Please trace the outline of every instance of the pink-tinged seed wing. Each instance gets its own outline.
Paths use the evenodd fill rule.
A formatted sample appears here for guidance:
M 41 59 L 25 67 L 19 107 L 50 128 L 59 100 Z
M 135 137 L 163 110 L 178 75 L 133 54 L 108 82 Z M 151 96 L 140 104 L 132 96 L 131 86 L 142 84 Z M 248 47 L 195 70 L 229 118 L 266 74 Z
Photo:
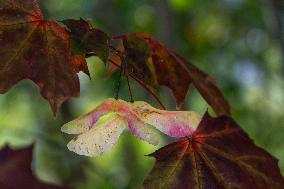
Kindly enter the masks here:
M 157 145 L 159 141 L 159 134 L 156 129 L 154 129 L 151 125 L 147 124 L 142 120 L 140 118 L 132 109 L 132 103 L 129 103 L 123 100 L 119 100 L 113 99 L 110 98 L 105 101 L 94 110 L 92 116 L 94 118 L 96 118 L 92 120 L 96 120 L 99 115 L 103 112 L 115 112 L 125 119 L 126 121 L 127 119 L 129 129 L 132 134 L 136 137 L 149 143 L 153 145 Z
M 133 103 L 129 103 L 125 101 L 122 100 L 109 99 L 110 101 L 112 100 L 112 110 L 116 112 L 128 122 L 128 126 L 131 133 L 136 137 L 149 143 L 153 145 L 157 145 L 159 142 L 160 136 L 158 132 L 155 128 L 150 125 L 146 123 L 133 111 L 132 106 Z
M 172 137 L 178 137 L 176 138 L 187 136 L 193 133 L 197 127 L 200 121 L 200 118 L 198 114 L 194 112 L 190 111 L 170 111 L 160 110 L 153 107 L 149 104 L 145 102 L 141 101 L 136 101 L 138 102 L 133 103 L 132 108 L 133 106 L 133 111 L 137 114 L 142 121 L 153 126 L 162 132 Z
M 71 134 L 81 134 L 68 143 L 68 147 L 70 150 L 82 155 L 93 156 L 97 156 L 102 154 L 112 148 L 112 147 L 117 140 L 122 131 L 128 126 L 129 130 L 134 136 L 151 144 L 156 145 L 159 143 L 160 136 L 155 128 L 172 137 L 183 137 L 192 134 L 195 130 L 200 121 L 200 119 L 197 113 L 188 111 L 168 111 L 156 109 L 147 103 L 140 101 L 133 103 L 129 103 L 123 100 L 107 99 L 99 105 L 92 111 L 64 125 L 61 130 L 66 133 Z M 102 119 L 107 120 L 102 123 Z
M 112 99 L 108 99 L 104 101 L 93 110 L 71 121 L 67 123 L 62 126 L 61 131 L 68 134 L 80 134 L 85 132 L 92 128 L 96 123 L 99 119 L 100 117 L 106 114 L 113 112 L 116 112 L 113 110 L 115 110 L 118 103 L 116 101 L 118 100 Z
M 128 121 L 128 126 L 131 133 L 133 135 L 138 138 L 147 142 L 150 144 L 154 145 L 158 145 L 160 138 L 160 136 L 158 132 L 154 127 L 150 125 L 145 123 L 136 116 L 134 115 L 126 118 Z
M 135 136 L 140 139 L 146 141 L 151 144 L 157 145 L 159 140 L 159 135 L 157 131 L 153 127 L 149 125 L 144 123 L 136 114 L 136 113 L 132 111 L 130 103 L 126 102 L 127 101 L 112 99 L 111 98 L 104 101 L 99 105 L 92 111 L 66 124 L 61 128 L 62 132 L 70 134 L 80 134 L 86 132 L 92 128 L 101 117 L 109 113 L 116 113 L 122 117 L 127 121 L 130 132 Z

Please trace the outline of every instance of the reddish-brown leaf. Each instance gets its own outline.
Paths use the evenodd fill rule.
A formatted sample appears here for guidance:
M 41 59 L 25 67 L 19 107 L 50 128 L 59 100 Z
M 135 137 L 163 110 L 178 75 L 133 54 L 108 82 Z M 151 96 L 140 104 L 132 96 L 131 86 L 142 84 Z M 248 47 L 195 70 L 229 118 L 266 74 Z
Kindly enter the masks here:
M 280 172 L 278 165 L 278 161 L 272 156 L 264 150 L 256 146 L 252 140 L 248 136 L 232 119 L 226 116 L 222 116 L 217 118 L 212 118 L 207 112 L 196 131 L 189 137 L 177 142 L 171 143 L 150 155 L 156 158 L 156 163 L 153 169 L 144 182 L 145 188 L 150 189 L 212 189 L 284 189 L 284 180 Z
M 86 60 L 84 56 L 80 55 L 74 55 L 72 58 L 72 62 L 77 73 L 78 72 L 82 71 L 83 72 L 90 77 L 91 79 L 90 74 Z
M 0 93 L 4 93 L 21 80 L 26 79 L 30 79 L 37 84 L 43 97 L 48 100 L 55 115 L 62 102 L 71 97 L 79 96 L 79 80 L 72 62 L 70 39 L 69 32 L 60 26 L 57 22 L 44 20 L 36 0 L 0 0 Z
M 230 106 L 229 104 L 224 97 L 221 91 L 218 89 L 216 81 L 193 64 L 190 63 L 185 59 L 172 50 L 171 53 L 185 70 L 188 72 L 188 75 L 192 82 L 199 92 L 207 102 L 207 103 L 211 105 L 215 112 L 219 115 L 231 114 L 230 113 Z
M 69 189 L 66 187 L 62 187 L 51 184 L 45 183 L 39 180 L 33 175 L 31 167 L 32 156 L 33 147 L 31 147 L 15 150 L 10 149 L 12 148 L 6 147 L 0 151 L 0 189 L 17 189 L 21 188 L 22 189 Z
M 90 23 L 82 19 L 78 20 L 69 19 L 62 21 L 70 30 L 72 35 L 72 45 L 73 53 L 75 54 L 79 54 L 84 55 L 91 52 L 95 52 L 98 57 L 104 62 L 106 62 L 108 58 L 109 54 L 109 43 L 110 39 L 107 34 L 100 30 L 92 27 Z
M 133 33 L 122 37 L 124 45 L 126 57 L 125 59 L 129 68 L 128 70 L 145 83 L 152 86 L 163 85 L 169 87 L 172 91 L 177 103 L 178 109 L 183 103 L 189 88 L 190 84 L 192 84 L 196 87 L 203 97 L 212 107 L 217 115 L 230 114 L 230 106 L 218 88 L 214 80 L 209 76 L 173 51 L 166 48 L 147 34 L 145 33 Z

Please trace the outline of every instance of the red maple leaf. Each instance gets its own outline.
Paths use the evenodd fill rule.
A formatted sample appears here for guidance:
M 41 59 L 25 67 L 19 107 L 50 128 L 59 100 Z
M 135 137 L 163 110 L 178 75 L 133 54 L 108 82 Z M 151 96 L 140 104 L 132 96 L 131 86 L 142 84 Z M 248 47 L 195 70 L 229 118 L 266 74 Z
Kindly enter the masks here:
M 144 182 L 145 189 L 192 189 L 196 188 L 201 189 L 267 189 L 284 189 L 284 180 L 280 172 L 278 165 L 278 161 L 272 156 L 264 150 L 256 146 L 252 140 L 248 136 L 230 117 L 224 116 L 213 118 L 207 113 L 206 113 L 197 129 L 192 136 L 183 139 L 177 142 L 172 143 L 158 150 L 149 156 L 156 157 L 156 163 L 153 169 Z
M 8 147 L 3 148 L 0 152 L 0 188 L 3 189 L 20 189 L 18 188 L 25 189 L 70 189 L 70 188 L 58 186 L 51 184 L 45 183 L 37 179 L 33 174 L 31 168 L 33 146 L 21 149 L 15 150 Z
M 36 0 L 23 1 L 21 0 L 1 0 L 0 3 L 0 64 L 0 93 L 5 93 L 18 82 L 24 79 L 30 79 L 37 85 L 43 97 L 48 100 L 55 115 L 63 102 L 69 98 L 79 96 L 79 80 L 77 74 L 78 69 L 74 68 L 71 52 L 70 35 L 66 29 L 60 26 L 57 22 L 44 20 L 43 16 Z

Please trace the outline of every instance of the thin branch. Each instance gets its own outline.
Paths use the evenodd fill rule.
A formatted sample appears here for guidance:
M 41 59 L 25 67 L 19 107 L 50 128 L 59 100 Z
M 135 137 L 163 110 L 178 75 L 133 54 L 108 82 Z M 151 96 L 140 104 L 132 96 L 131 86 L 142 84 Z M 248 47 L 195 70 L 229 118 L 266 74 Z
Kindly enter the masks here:
M 123 69 L 124 66 L 122 65 L 124 64 L 123 62 L 121 67 L 120 65 L 120 72 L 119 77 L 117 83 L 116 94 L 115 99 L 117 100 L 119 97 L 119 93 L 121 82 L 121 78 L 124 70 Z
M 130 95 L 130 101 L 133 102 L 134 102 L 134 100 L 132 92 L 130 83 L 128 74 L 126 74 L 127 84 L 128 84 L 128 88 Z
M 130 77 L 136 81 L 143 89 L 147 91 L 152 98 L 158 103 L 161 109 L 166 110 L 165 106 L 163 104 L 160 100 L 146 85 L 140 80 L 130 73 L 128 73 Z M 113 61 L 109 59 L 108 61 L 117 67 L 119 68 L 122 67 Z
M 124 57 L 125 55 L 123 52 L 115 48 L 115 47 L 111 45 L 109 46 L 108 46 L 110 50 L 112 50 L 116 55 L 120 57 Z
M 128 64 L 126 64 L 126 70 L 125 68 L 126 75 L 125 73 L 126 76 L 128 88 L 130 95 L 130 101 L 133 102 L 134 102 L 134 101 L 133 97 L 130 83 L 129 79 Z
M 112 36 L 112 38 L 110 39 L 116 40 L 121 39 L 125 39 L 127 37 L 124 35 L 118 35 L 116 36 Z
M 166 108 L 161 101 L 152 90 L 147 87 L 143 82 L 130 73 L 128 71 L 129 76 L 136 81 L 139 85 L 140 86 L 146 91 L 147 91 L 147 92 L 159 105 L 161 109 L 166 110 Z M 84 56 L 87 58 L 92 56 L 96 56 L 97 54 L 95 52 L 92 52 L 88 53 Z M 107 60 L 114 65 L 119 68 L 120 68 L 122 67 L 110 59 Z

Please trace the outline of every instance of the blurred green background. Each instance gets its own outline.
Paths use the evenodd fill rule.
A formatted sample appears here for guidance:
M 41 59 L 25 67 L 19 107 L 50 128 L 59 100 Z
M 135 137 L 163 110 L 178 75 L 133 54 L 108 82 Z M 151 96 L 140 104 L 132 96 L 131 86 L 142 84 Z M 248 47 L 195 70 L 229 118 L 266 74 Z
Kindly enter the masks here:
M 284 170 L 284 47 L 283 34 L 284 2 L 268 0 L 153 0 L 43 0 L 40 3 L 45 16 L 50 19 L 62 20 L 66 18 L 83 18 L 91 20 L 92 24 L 112 35 L 124 34 L 130 32 L 146 31 L 152 35 L 168 47 L 174 49 L 215 78 L 224 94 L 231 104 L 233 116 L 240 125 L 255 140 L 256 144 L 266 149 L 281 161 L 279 163 L 283 174 Z M 101 157 L 91 158 L 80 156 L 68 151 L 66 145 L 70 137 L 60 132 L 61 125 L 92 109 L 105 98 L 114 97 L 118 72 L 108 79 L 104 79 L 105 71 L 104 64 L 98 58 L 89 58 L 88 63 L 91 73 L 91 82 L 86 75 L 80 73 L 81 91 L 81 97 L 70 100 L 64 104 L 57 118 L 53 118 L 52 113 L 47 102 L 41 98 L 35 86 L 29 81 L 22 81 L 6 94 L 0 96 L 0 145 L 10 144 L 15 147 L 23 147 L 35 142 L 33 167 L 38 177 L 46 181 L 74 186 L 79 189 L 100 188 L 131 189 L 141 188 L 141 184 L 145 176 L 150 170 L 154 163 L 154 159 L 145 156 L 158 148 L 137 139 L 126 132 L 120 138 L 119 142 L 111 152 Z M 184 109 L 194 110 L 202 114 L 206 111 L 207 105 L 195 89 L 191 88 Z M 174 109 L 175 105 L 169 90 L 162 87 L 159 92 L 160 97 L 169 109 Z M 142 89 L 132 82 L 135 100 L 145 100 L 157 106 Z M 120 92 L 120 97 L 129 100 L 127 86 L 123 85 Z M 168 143 L 170 139 L 163 136 L 164 140 L 159 147 Z

